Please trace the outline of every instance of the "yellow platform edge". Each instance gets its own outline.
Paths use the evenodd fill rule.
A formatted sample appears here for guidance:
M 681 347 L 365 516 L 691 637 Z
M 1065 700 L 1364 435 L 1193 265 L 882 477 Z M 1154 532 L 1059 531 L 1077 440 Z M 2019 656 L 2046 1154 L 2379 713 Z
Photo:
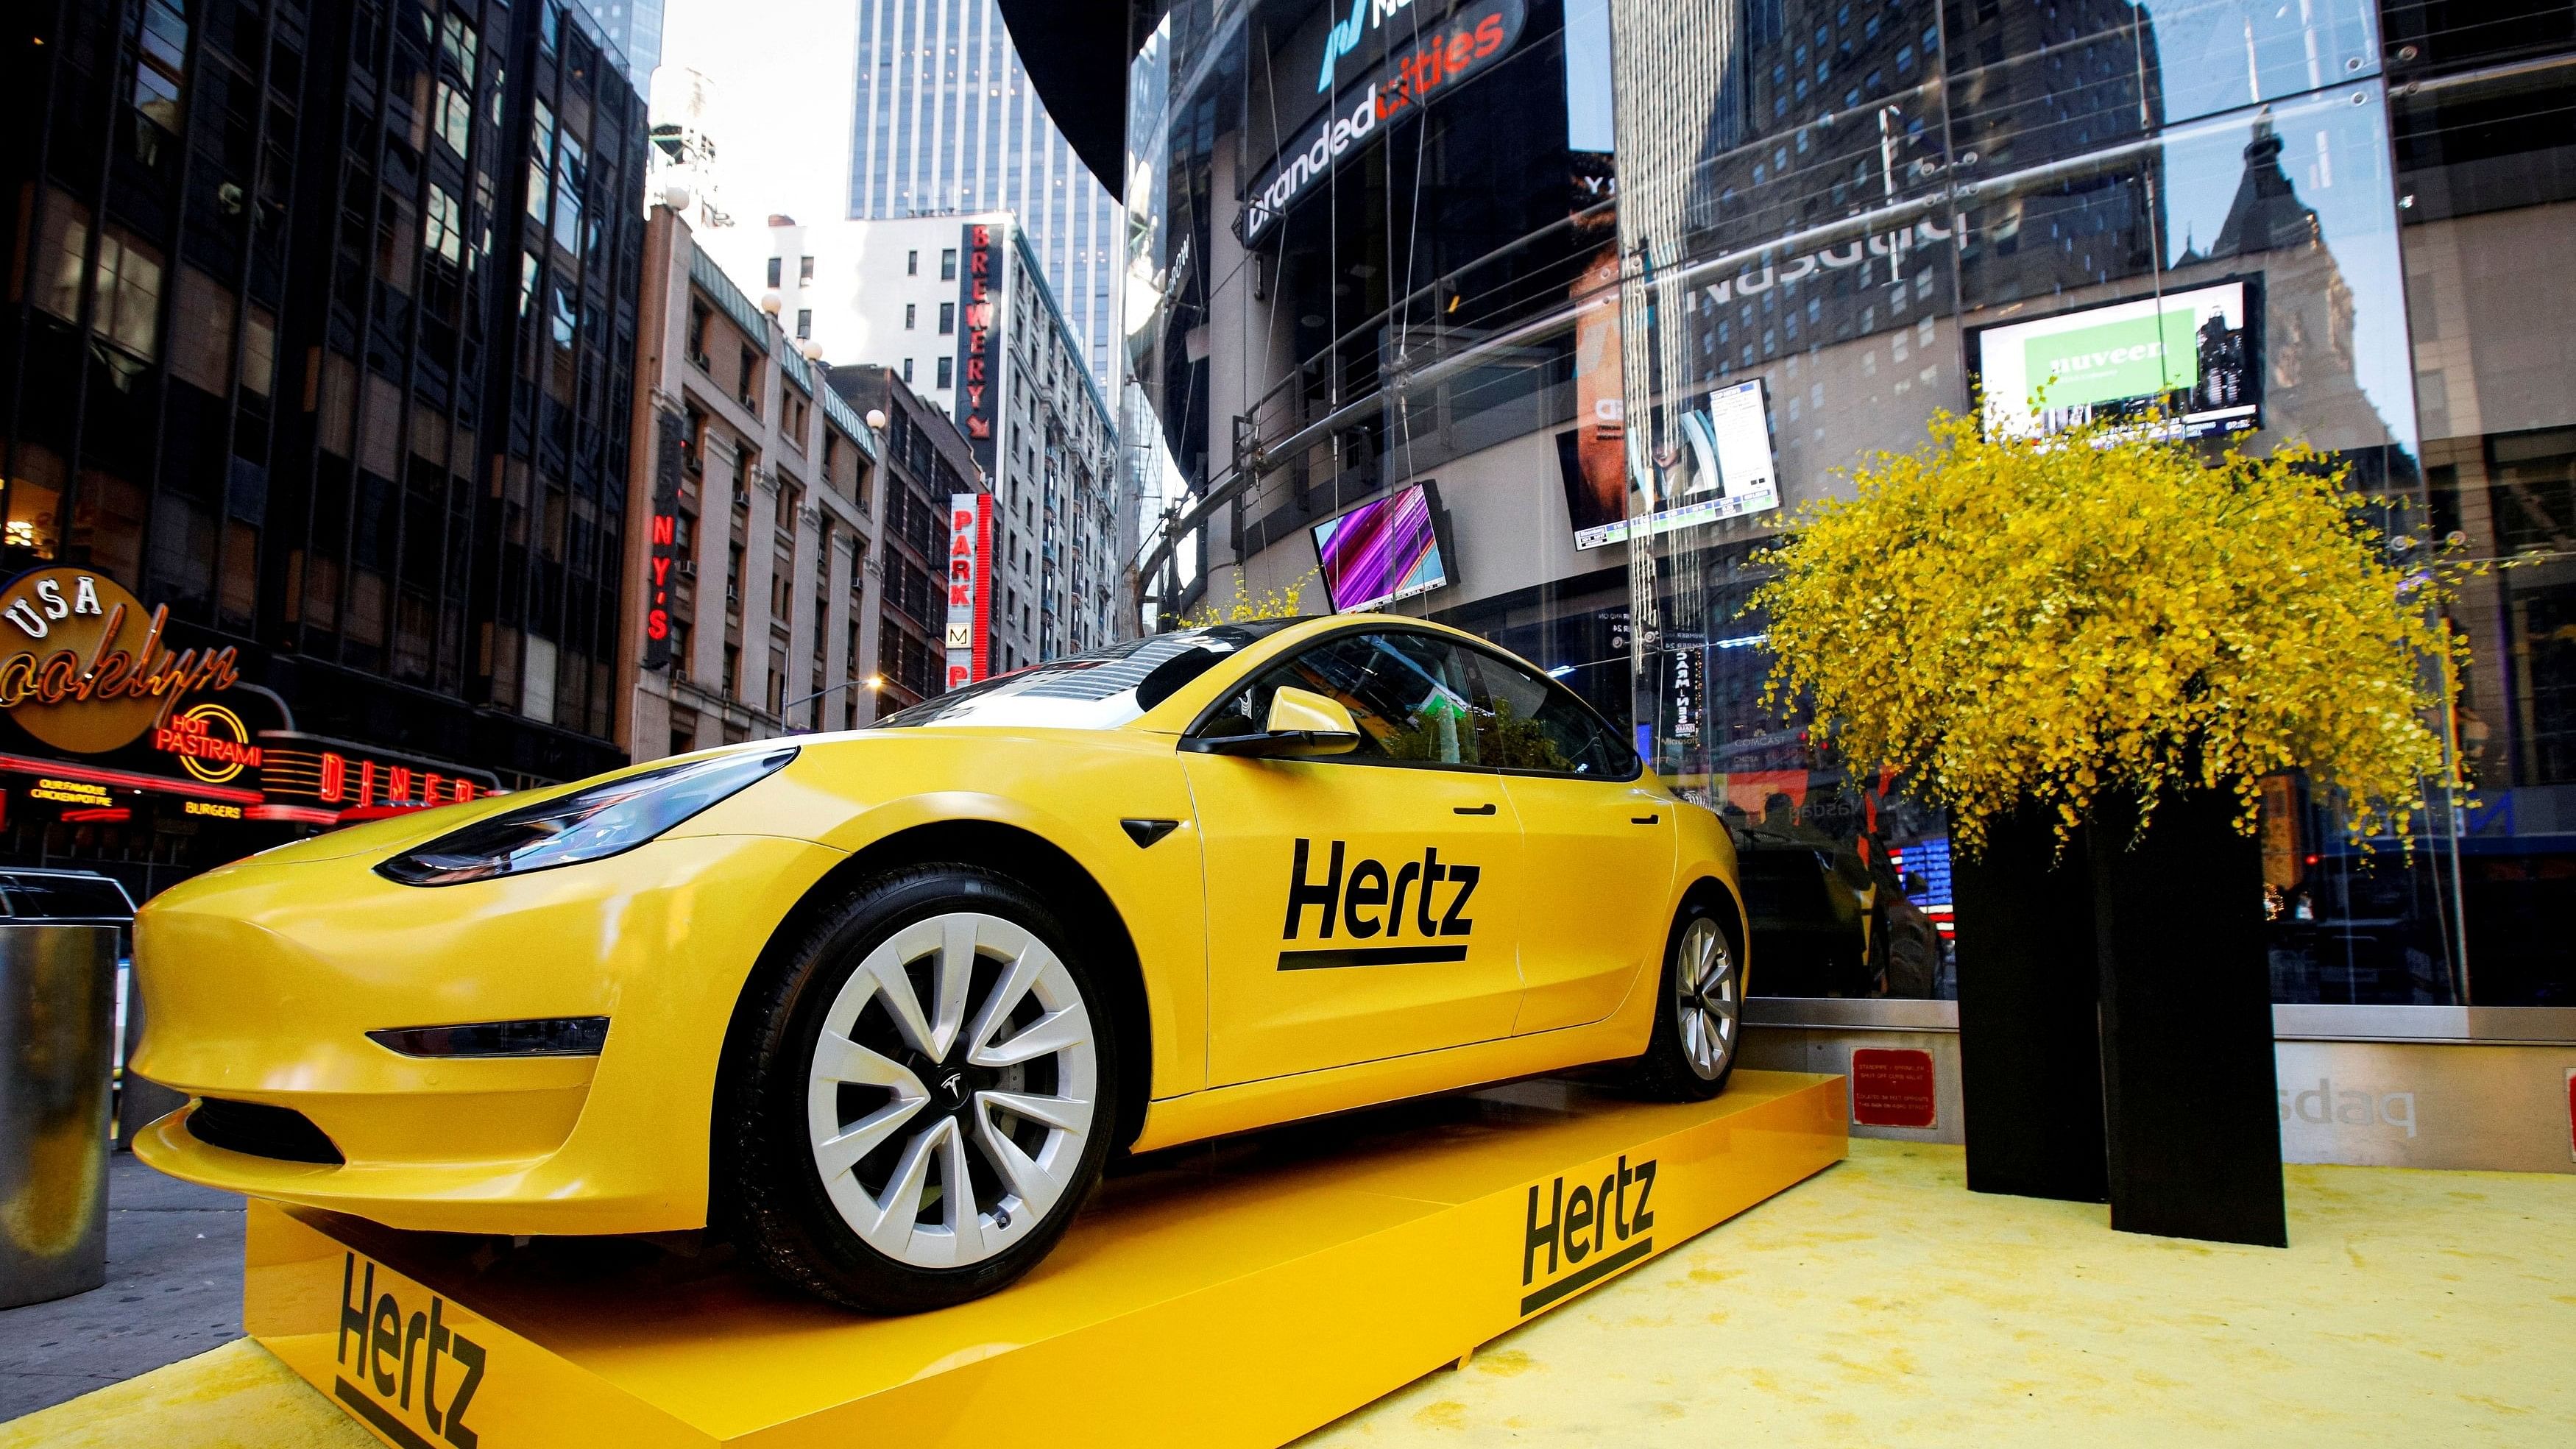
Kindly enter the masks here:
M 588 1443 L 643 1449 L 662 1446 L 1049 1443 L 1277 1445 L 1363 1406 L 1843 1159 L 1847 1149 L 1845 1088 L 1840 1077 L 1743 1071 L 1723 1096 L 1705 1104 L 1635 1104 L 1551 1082 L 1498 1091 L 1480 1116 L 1356 1138 L 1350 1150 L 1212 1168 L 1188 1164 L 1105 1190 L 1050 1260 L 1012 1290 L 945 1312 L 884 1321 L 846 1315 L 743 1278 L 481 1275 L 456 1243 L 252 1203 L 244 1313 L 249 1334 L 379 1438 L 404 1449 L 498 1449 Z

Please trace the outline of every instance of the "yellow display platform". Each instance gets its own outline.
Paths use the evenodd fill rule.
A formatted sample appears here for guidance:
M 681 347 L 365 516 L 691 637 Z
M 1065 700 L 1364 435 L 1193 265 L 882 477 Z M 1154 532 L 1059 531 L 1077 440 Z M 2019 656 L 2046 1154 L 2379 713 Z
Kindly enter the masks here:
M 977 1303 L 904 1319 L 866 1319 L 792 1295 L 735 1266 L 625 1240 L 542 1240 L 529 1244 L 396 1233 L 346 1219 L 253 1205 L 244 1320 L 253 1336 L 385 1441 L 411 1449 L 553 1446 L 1097 1443 L 1278 1444 L 1361 1406 L 1843 1158 L 1845 1094 L 1839 1077 L 1743 1071 L 1713 1103 L 1649 1105 L 1552 1080 L 1409 1104 L 1148 1157 L 1110 1179 L 1053 1255 L 1020 1284 Z

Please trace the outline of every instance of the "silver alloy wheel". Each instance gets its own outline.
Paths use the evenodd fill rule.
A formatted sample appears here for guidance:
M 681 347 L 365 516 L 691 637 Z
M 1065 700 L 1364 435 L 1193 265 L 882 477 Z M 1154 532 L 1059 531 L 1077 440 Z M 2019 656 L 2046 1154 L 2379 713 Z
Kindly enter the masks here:
M 1704 917 L 1691 921 L 1679 945 L 1675 976 L 1676 1018 L 1685 1057 L 1700 1079 L 1714 1081 L 1723 1073 L 1736 1047 L 1740 1015 L 1737 967 L 1728 944 L 1715 922 Z
M 1097 1065 L 1089 1012 L 1070 971 L 1045 943 L 1013 921 L 978 911 L 934 916 L 906 925 L 870 952 L 841 988 L 823 1022 L 808 1074 L 809 1142 L 823 1185 L 843 1220 L 878 1252 L 914 1268 L 953 1268 L 990 1260 L 1034 1229 L 1061 1198 L 1080 1163 L 1097 1115 Z M 928 984 L 928 1010 L 915 980 Z

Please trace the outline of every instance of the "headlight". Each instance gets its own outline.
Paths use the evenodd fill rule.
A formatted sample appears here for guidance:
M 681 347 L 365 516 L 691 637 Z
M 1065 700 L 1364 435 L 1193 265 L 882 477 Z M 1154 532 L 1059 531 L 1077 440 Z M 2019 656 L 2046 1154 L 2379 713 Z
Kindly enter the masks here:
M 481 820 L 377 865 L 377 874 L 415 886 L 440 886 L 494 878 L 601 859 L 634 848 L 784 767 L 798 752 L 792 747 L 768 753 L 728 755 L 631 775 Z

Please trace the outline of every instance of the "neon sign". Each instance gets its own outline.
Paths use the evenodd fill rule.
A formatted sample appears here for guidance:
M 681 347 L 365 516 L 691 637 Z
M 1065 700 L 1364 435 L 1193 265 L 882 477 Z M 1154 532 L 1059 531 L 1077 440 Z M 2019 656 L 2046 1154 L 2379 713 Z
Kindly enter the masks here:
M 952 494 L 949 513 L 951 530 L 945 648 L 946 688 L 955 689 L 989 675 L 990 560 L 992 527 L 992 499 L 990 493 Z
M 139 600 L 107 576 L 77 567 L 39 568 L 12 581 L 0 593 L 0 640 L 13 630 L 22 648 L 0 658 L 0 704 L 27 733 L 59 749 L 89 754 L 115 750 L 135 740 L 187 694 L 228 689 L 238 678 L 236 649 L 169 651 L 162 642 L 169 617 L 166 606 L 145 613 Z
M 655 485 L 649 537 L 648 574 L 639 668 L 652 671 L 669 666 L 673 652 L 671 592 L 681 555 L 678 543 L 678 506 L 686 442 L 680 416 L 664 411 L 657 419 L 658 443 Z
M 264 752 L 251 741 L 251 732 L 238 715 L 223 706 L 209 702 L 193 706 L 154 730 L 154 748 L 179 756 L 181 765 L 192 777 L 211 784 L 229 783 L 246 769 L 259 769 Z
M 971 222 L 963 227 L 965 266 L 961 269 L 959 309 L 964 346 L 960 358 L 959 421 L 978 461 L 989 474 L 995 469 L 993 380 L 999 372 L 997 312 L 990 285 L 994 278 L 993 225 Z
M 340 810 L 375 807 L 424 808 L 474 800 L 498 791 L 497 779 L 484 772 L 468 773 L 454 766 L 439 766 L 423 761 L 378 756 L 337 742 L 271 731 L 264 736 L 262 782 L 271 799 Z

